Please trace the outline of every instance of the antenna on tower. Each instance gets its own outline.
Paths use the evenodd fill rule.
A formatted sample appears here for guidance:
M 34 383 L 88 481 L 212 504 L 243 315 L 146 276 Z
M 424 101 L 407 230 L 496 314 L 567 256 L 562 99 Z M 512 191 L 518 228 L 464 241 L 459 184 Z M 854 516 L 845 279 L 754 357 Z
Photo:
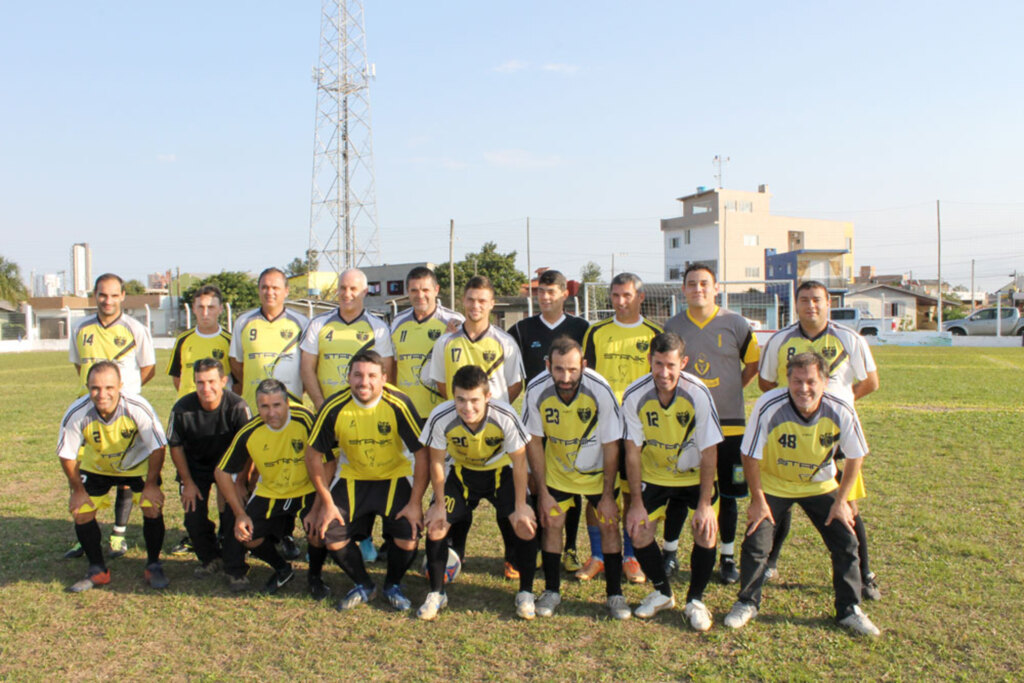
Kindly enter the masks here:
M 309 254 L 321 254 L 327 267 L 338 274 L 347 268 L 380 264 L 380 246 L 375 191 L 369 82 L 375 75 L 375 66 L 367 61 L 362 0 L 322 0 L 319 64 L 312 72 L 317 89 L 311 207 L 309 233 Z
M 723 165 L 730 163 L 730 157 L 724 157 L 720 155 L 716 155 L 713 160 L 713 164 L 716 169 L 715 176 L 717 188 L 721 189 L 723 186 L 722 177 L 723 179 Z

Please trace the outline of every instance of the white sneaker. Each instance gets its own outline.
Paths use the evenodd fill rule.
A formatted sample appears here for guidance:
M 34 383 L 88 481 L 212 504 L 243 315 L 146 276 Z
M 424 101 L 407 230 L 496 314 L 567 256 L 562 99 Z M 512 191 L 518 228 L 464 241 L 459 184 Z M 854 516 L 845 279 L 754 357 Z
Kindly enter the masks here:
M 704 603 L 698 600 L 691 600 L 685 606 L 684 613 L 693 629 L 700 632 L 709 631 L 712 625 L 712 615 Z
M 542 617 L 549 617 L 553 615 L 556 609 L 561 602 L 560 593 L 554 591 L 544 590 L 535 603 L 536 610 L 536 615 Z
M 641 603 L 634 611 L 635 616 L 646 619 L 652 617 L 660 611 L 664 609 L 669 609 L 675 607 L 675 600 L 674 596 L 666 596 L 657 589 L 648 594 Z
M 608 597 L 606 602 L 611 618 L 618 620 L 626 620 L 630 619 L 632 615 L 632 611 L 629 607 L 627 602 L 623 595 L 613 595 Z
M 840 626 L 853 632 L 858 635 L 879 636 L 881 632 L 871 621 L 865 613 L 861 610 L 859 605 L 855 605 L 852 613 L 838 622 Z
M 525 591 L 521 591 L 516 594 L 515 599 L 516 615 L 525 620 L 531 620 L 535 618 L 536 614 L 535 603 L 535 599 L 532 593 Z
M 724 619 L 725 626 L 735 629 L 739 629 L 745 625 L 758 614 L 758 609 L 754 604 L 738 601 L 736 601 Z
M 417 619 L 430 621 L 436 618 L 440 610 L 447 606 L 448 602 L 447 595 L 439 592 L 429 592 L 417 612 Z
M 778 577 L 778 571 L 776 567 L 769 567 L 765 568 L 764 577 L 765 582 L 771 581 Z

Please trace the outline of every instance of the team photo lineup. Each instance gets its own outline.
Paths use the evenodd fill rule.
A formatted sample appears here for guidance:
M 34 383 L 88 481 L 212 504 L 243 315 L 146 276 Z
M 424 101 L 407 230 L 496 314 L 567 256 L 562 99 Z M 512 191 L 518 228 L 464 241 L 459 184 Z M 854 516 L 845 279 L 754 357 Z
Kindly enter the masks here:
M 747 318 L 714 303 L 719 286 L 713 268 L 693 263 L 682 276 L 683 310 L 661 324 L 643 317 L 644 283 L 634 273 L 618 273 L 608 287 L 613 315 L 592 324 L 565 312 L 568 282 L 558 270 L 542 271 L 533 290 L 541 312 L 502 330 L 490 321 L 496 294 L 487 276 L 472 276 L 460 292 L 463 314 L 441 305 L 437 277 L 428 267 L 414 267 L 405 278 L 409 306 L 388 323 L 364 308 L 368 279 L 358 268 L 339 274 L 336 307 L 311 319 L 286 306 L 289 283 L 283 270 L 267 267 L 257 278 L 260 306 L 237 316 L 230 332 L 222 326 L 224 296 L 214 284 L 197 288 L 191 306 L 196 326 L 177 336 L 166 371 L 158 368 L 149 329 L 123 311 L 124 282 L 109 272 L 94 282 L 95 312 L 73 327 L 69 352 L 81 388 L 59 425 L 57 455 L 69 488 L 68 506 L 77 540 L 64 556 L 86 564 L 84 576 L 66 588 L 76 594 L 122 580 L 109 560 L 125 555 L 131 511 L 141 510 L 146 584 L 156 590 L 171 585 L 163 566 L 166 497 L 179 496 L 186 535 L 172 552 L 195 557 L 194 581 L 224 581 L 231 592 L 279 593 L 304 563 L 307 595 L 345 612 L 373 602 L 429 622 L 459 608 L 459 579 L 480 501 L 491 504 L 503 552 L 503 576 L 512 584 L 506 610 L 521 620 L 554 617 L 562 600 L 563 572 L 578 581 L 605 580 L 605 601 L 593 609 L 615 620 L 646 619 L 681 605 L 681 622 L 696 631 L 743 628 L 760 613 L 763 589 L 785 569 L 782 551 L 797 506 L 818 532 L 831 561 L 835 624 L 856 635 L 880 635 L 862 605 L 882 598 L 877 577 L 870 567 L 868 534 L 858 506 L 866 496 L 863 467 L 869 448 L 855 405 L 880 385 L 870 347 L 857 331 L 829 319 L 830 294 L 817 280 L 800 283 L 795 292 L 796 322 L 773 333 L 761 348 Z M 171 380 L 178 394 L 169 415 L 159 415 L 142 395 L 144 384 Z M 735 587 L 735 603 L 715 614 L 703 599 L 712 580 Z M 402 584 L 408 572 L 423 572 L 430 589 L 417 605 Z M 650 592 L 634 606 L 624 596 L 623 585 L 649 583 Z M 681 569 L 690 571 L 685 597 L 678 600 L 671 581 Z M 693 533 L 688 565 L 678 546 L 686 526 Z M 756 380 L 761 393 L 748 413 L 743 391 Z M 161 478 L 169 453 L 177 490 Z M 114 517 L 106 543 L 98 517 Z M 323 570 L 335 563 L 344 577 Z

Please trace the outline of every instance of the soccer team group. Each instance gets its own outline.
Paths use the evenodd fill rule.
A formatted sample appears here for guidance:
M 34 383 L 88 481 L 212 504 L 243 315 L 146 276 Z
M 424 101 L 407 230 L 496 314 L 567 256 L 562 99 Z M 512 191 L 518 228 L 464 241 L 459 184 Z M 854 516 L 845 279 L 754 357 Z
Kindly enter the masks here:
M 594 324 L 564 313 L 568 283 L 559 271 L 542 272 L 536 292 L 540 312 L 503 331 L 490 323 L 495 291 L 486 277 L 472 277 L 463 291 L 463 316 L 440 305 L 436 276 L 427 267 L 410 270 L 405 285 L 411 305 L 388 325 L 363 308 L 369 285 L 363 271 L 350 269 L 339 276 L 337 308 L 310 319 L 285 306 L 288 285 L 283 271 L 270 267 L 258 276 L 260 306 L 237 317 L 231 334 L 220 327 L 221 293 L 215 286 L 200 287 L 191 305 L 198 325 L 177 337 L 168 370 L 179 392 L 165 428 L 140 390 L 156 373 L 149 330 L 122 311 L 123 283 L 117 275 L 104 274 L 95 282 L 96 313 L 76 325 L 69 350 L 85 392 L 69 406 L 60 428 L 58 455 L 68 482 L 79 552 L 88 558 L 87 575 L 68 588 L 76 593 L 111 582 L 96 514 L 117 491 L 109 556 L 124 554 L 126 526 L 133 504 L 141 508 L 147 559 L 144 578 L 155 589 L 169 585 L 160 560 L 165 532 L 160 473 L 169 447 L 192 549 L 198 560 L 196 578 L 224 574 L 232 591 L 249 590 L 249 557 L 273 568 L 262 591 L 273 594 L 294 577 L 294 526 L 301 522 L 307 539 L 308 591 L 318 601 L 331 595 L 322 570 L 330 557 L 354 583 L 336 606 L 345 611 L 373 601 L 378 589 L 367 569 L 374 525 L 381 519 L 384 598 L 394 610 L 412 610 L 401 584 L 425 536 L 425 571 L 431 587 L 415 615 L 432 621 L 448 603 L 448 584 L 456 579 L 478 503 L 486 499 L 494 508 L 505 551 L 505 577 L 519 582 L 514 611 L 519 618 L 551 617 L 559 605 L 562 567 L 586 581 L 604 575 L 609 613 L 614 619 L 648 618 L 677 604 L 669 578 L 676 572 L 679 537 L 689 515 L 693 538 L 684 614 L 693 630 L 707 631 L 715 620 L 702 599 L 720 554 L 719 579 L 740 589 L 724 625 L 739 629 L 759 613 L 763 584 L 774 576 L 794 504 L 803 509 L 831 553 L 837 624 L 859 634 L 879 635 L 859 604 L 880 598 L 856 501 L 865 495 L 860 467 L 868 450 L 853 403 L 879 386 L 871 350 L 857 333 L 829 320 L 829 294 L 820 282 L 804 282 L 795 293 L 798 322 L 776 332 L 761 351 L 746 318 L 716 305 L 716 274 L 706 265 L 693 265 L 683 275 L 687 308 L 661 326 L 643 316 L 644 283 L 630 272 L 614 276 L 609 293 L 614 315 Z M 621 590 L 624 579 L 654 588 L 633 610 Z M 584 515 L 592 554 L 582 567 L 576 558 L 576 535 Z M 738 499 L 749 496 L 748 520 L 737 564 Z M 756 376 L 763 393 L 746 420 L 743 390 Z M 537 598 L 532 584 L 539 568 L 546 586 Z M 219 508 L 219 528 L 211 519 L 211 494 Z M 521 415 L 510 405 L 524 392 Z M 662 548 L 654 533 L 662 520 Z

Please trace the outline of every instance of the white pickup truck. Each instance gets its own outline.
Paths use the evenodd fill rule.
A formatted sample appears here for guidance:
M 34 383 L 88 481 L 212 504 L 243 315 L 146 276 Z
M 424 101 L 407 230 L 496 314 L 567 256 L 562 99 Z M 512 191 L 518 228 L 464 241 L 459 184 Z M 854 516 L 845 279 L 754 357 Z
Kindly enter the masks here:
M 862 309 L 854 308 L 833 308 L 830 312 L 831 320 L 838 322 L 854 329 L 864 336 L 875 336 L 882 332 L 895 332 L 898 328 L 900 319 L 895 317 L 882 319 L 867 317 Z

